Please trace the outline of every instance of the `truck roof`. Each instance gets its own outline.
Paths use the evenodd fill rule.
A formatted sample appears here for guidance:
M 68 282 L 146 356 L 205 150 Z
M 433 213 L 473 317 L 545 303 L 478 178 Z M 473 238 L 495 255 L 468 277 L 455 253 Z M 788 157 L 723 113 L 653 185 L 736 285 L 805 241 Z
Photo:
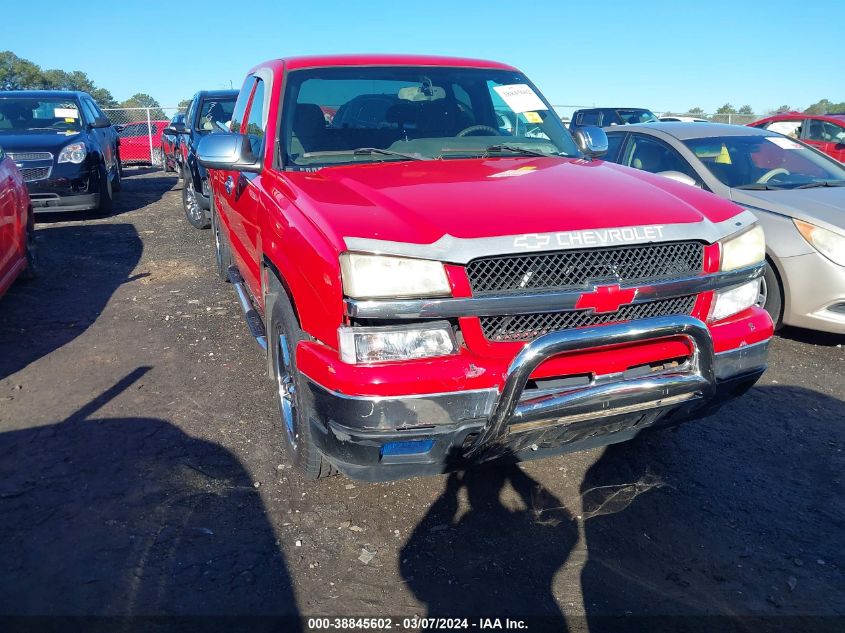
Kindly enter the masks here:
M 284 64 L 288 70 L 319 67 L 356 66 L 432 66 L 455 67 L 487 68 L 507 70 L 516 70 L 514 67 L 497 62 L 477 59 L 441 56 L 397 54 L 346 54 L 342 55 L 330 55 L 300 56 L 277 59 L 261 64 L 257 68 L 264 67 L 280 63 Z

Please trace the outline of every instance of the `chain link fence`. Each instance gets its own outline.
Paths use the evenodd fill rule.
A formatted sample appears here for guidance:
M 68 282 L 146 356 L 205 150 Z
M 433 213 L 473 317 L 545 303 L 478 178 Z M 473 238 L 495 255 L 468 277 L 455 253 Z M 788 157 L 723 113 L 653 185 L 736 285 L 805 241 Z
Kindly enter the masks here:
M 179 110 L 175 107 L 156 107 L 152 108 L 112 108 L 103 110 L 117 130 L 120 138 L 120 158 L 123 166 L 147 166 L 162 167 L 162 153 L 161 138 L 163 130 Z

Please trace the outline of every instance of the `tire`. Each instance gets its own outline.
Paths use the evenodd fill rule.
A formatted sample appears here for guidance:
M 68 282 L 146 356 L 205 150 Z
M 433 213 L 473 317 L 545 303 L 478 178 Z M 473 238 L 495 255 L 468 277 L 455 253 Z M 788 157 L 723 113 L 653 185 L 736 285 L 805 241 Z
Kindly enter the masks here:
M 34 215 L 30 209 L 26 230 L 26 267 L 19 277 L 25 280 L 31 280 L 37 276 L 37 252 L 35 238 Z
M 98 210 L 100 214 L 107 214 L 113 209 L 113 191 L 112 182 L 104 163 L 101 163 L 99 167 L 100 189 L 100 196 Z
M 229 282 L 228 270 L 233 262 L 229 243 L 226 237 L 222 232 L 219 217 L 213 195 L 211 201 L 211 228 L 213 235 L 215 246 L 215 254 L 217 271 L 219 278 L 225 282 Z
M 112 181 L 112 188 L 113 192 L 120 192 L 122 189 L 122 165 L 120 160 L 119 152 L 116 156 L 115 171 L 114 177 Z
M 767 259 L 766 266 L 762 280 L 760 293 L 757 304 L 768 312 L 774 324 L 776 331 L 782 327 L 783 307 L 783 292 L 782 285 L 772 262 Z
M 304 380 L 296 366 L 295 350 L 298 343 L 307 338 L 299 327 L 291 305 L 280 283 L 271 276 L 271 303 L 268 307 L 268 350 L 273 382 L 280 414 L 282 441 L 293 465 L 304 478 L 312 480 L 332 475 L 336 471 L 313 443 L 309 420 L 316 418 L 316 413 L 307 391 Z
M 195 192 L 193 182 L 193 178 L 189 171 L 185 169 L 182 176 L 183 180 L 182 196 L 183 202 L 183 206 L 187 220 L 195 229 L 206 229 L 210 227 L 210 222 L 204 210 L 200 205 Z

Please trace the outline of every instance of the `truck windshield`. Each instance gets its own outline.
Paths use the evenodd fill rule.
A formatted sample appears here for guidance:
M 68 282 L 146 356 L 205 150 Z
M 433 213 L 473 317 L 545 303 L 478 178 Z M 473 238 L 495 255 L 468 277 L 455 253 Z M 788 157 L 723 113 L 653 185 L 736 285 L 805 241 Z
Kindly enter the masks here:
M 815 186 L 836 186 L 845 183 L 845 169 L 839 163 L 816 151 L 787 137 L 779 135 L 763 136 L 756 135 L 715 137 L 686 140 L 685 144 L 715 177 L 728 187 L 744 189 L 779 189 Z
M 75 100 L 64 98 L 38 98 L 0 97 L 0 133 L 11 133 L 15 134 L 44 131 L 51 131 L 62 134 L 76 133 L 82 129 L 82 123 L 79 105 Z
M 287 81 L 284 109 L 293 115 L 283 117 L 283 148 L 285 165 L 294 169 L 349 163 L 520 155 L 579 156 L 576 145 L 549 104 L 522 74 L 508 70 L 428 67 L 353 67 L 313 69 L 292 71 Z

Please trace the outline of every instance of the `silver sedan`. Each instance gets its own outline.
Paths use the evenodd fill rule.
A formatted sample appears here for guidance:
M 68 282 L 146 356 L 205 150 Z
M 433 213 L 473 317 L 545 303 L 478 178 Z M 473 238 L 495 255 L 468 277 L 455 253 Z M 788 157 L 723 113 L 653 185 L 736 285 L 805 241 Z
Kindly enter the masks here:
M 707 190 L 754 212 L 765 230 L 768 266 L 761 288 L 760 302 L 770 313 L 777 326 L 785 324 L 836 333 L 845 333 L 845 166 L 807 145 L 770 131 L 736 125 L 659 122 L 608 128 L 609 149 L 605 159 L 627 166 L 647 171 Z

